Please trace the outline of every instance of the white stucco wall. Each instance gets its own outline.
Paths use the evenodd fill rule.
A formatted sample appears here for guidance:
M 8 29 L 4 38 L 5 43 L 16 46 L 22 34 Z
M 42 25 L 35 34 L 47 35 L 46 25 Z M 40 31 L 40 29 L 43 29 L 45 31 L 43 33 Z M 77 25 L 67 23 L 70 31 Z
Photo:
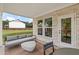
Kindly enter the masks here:
M 9 22 L 9 28 L 25 28 L 25 23 L 24 23 L 17 21 L 11 21 L 13 22 Z
M 33 19 L 33 35 L 36 35 L 37 39 L 41 40 L 41 41 L 45 40 L 43 41 L 49 41 L 50 39 L 53 40 L 54 44 L 55 45 L 59 47 L 61 47 L 61 41 L 60 43 L 61 38 L 60 40 L 58 35 L 59 33 L 59 24 L 58 24 L 60 19 L 58 18 L 64 15 L 70 17 L 72 17 L 73 21 L 72 22 L 72 26 L 71 24 L 72 28 L 72 40 L 70 41 L 74 41 L 72 43 L 72 45 L 67 44 L 63 44 L 62 47 L 68 47 L 66 46 L 70 47 L 71 46 L 73 48 L 79 48 L 79 21 L 78 23 L 79 19 L 79 18 L 76 18 L 77 14 L 76 16 L 77 10 L 77 9 L 73 9 L 74 7 L 77 8 L 79 7 L 79 5 L 76 5 L 76 6 L 65 8 L 63 9 L 58 11 L 58 13 L 54 12 L 52 12 L 48 14 L 44 15 L 41 16 Z M 52 38 L 48 37 L 44 35 L 39 35 L 36 33 L 38 33 L 37 29 L 38 29 L 37 25 L 37 21 L 40 20 L 44 20 L 45 18 L 49 18 L 51 16 L 52 18 Z M 68 15 L 72 15 L 73 16 L 68 16 Z M 53 13 L 55 14 L 54 16 Z M 44 34 L 44 32 L 42 33 Z M 73 13 L 74 13 L 74 14 L 73 15 Z M 44 30 L 44 29 L 43 28 L 43 30 Z M 78 11 L 79 11 L 79 10 L 78 10 Z M 51 14 L 52 14 L 52 15 L 51 15 Z
M 77 47 L 78 49 L 79 47 L 79 12 L 77 12 L 76 16 L 77 14 L 76 19 L 76 35 L 77 43 L 76 41 Z
M 51 16 L 52 18 L 52 37 L 49 37 L 45 36 L 45 32 L 43 27 L 43 35 L 38 35 L 38 30 L 37 23 L 40 18 L 38 19 L 34 19 L 33 22 L 33 35 L 37 35 L 36 36 L 38 40 L 49 42 L 47 41 L 53 40 L 54 44 L 55 45 L 59 47 L 67 47 L 76 48 L 76 41 L 77 43 L 76 38 L 75 33 L 76 35 L 75 30 L 75 21 L 77 20 L 74 19 L 75 15 L 75 13 L 73 14 L 72 12 L 71 14 L 67 14 L 63 16 L 62 14 L 62 17 L 62 18 L 66 16 L 67 17 L 72 17 L 71 21 L 72 19 L 72 23 L 71 27 L 72 25 L 71 31 L 72 29 L 72 37 L 71 35 L 72 39 L 71 37 L 72 44 L 69 44 L 61 43 L 61 35 L 60 34 L 62 33 L 59 33 L 60 29 L 61 28 L 58 28 L 62 26 L 58 24 L 62 24 L 60 23 L 61 19 L 60 18 L 61 16 L 55 17 L 57 16 Z M 45 19 L 44 17 L 43 21 Z M 49 16 L 48 17 L 49 19 Z M 60 37 L 59 38 L 59 36 L 60 36 Z M 62 44 L 63 44 L 63 45 L 62 46 Z

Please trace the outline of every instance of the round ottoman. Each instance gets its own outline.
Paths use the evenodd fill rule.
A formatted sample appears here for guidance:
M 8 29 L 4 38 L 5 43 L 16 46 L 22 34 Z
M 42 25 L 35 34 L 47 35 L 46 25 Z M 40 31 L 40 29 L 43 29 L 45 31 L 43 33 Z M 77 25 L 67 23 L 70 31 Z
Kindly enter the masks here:
M 31 52 L 35 49 L 36 45 L 36 42 L 34 41 L 27 41 L 29 42 L 25 42 L 21 44 L 21 47 L 25 50 L 29 52 Z

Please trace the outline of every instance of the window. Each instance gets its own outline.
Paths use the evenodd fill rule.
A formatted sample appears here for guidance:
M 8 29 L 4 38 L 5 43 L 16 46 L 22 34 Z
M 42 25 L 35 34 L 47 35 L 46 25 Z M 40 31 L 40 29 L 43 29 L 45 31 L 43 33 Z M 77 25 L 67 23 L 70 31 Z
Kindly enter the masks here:
M 38 28 L 38 35 L 42 35 L 42 28 Z
M 38 20 L 38 35 L 42 35 L 43 33 L 43 27 L 42 29 L 43 25 L 43 20 Z
M 46 19 L 45 20 L 45 27 L 52 27 L 52 18 L 48 18 Z
M 43 33 L 45 33 L 45 36 L 50 37 L 52 37 L 52 17 L 48 18 L 46 18 L 43 23 L 43 20 L 38 20 L 37 24 L 38 28 L 37 27 L 38 33 L 38 35 L 43 35 Z M 43 25 L 44 25 L 44 26 L 43 27 Z M 44 28 L 44 31 L 43 30 Z
M 52 37 L 52 28 L 45 28 L 45 36 Z
M 45 28 L 45 36 L 52 37 L 52 17 L 50 18 L 45 19 L 45 24 L 44 22 Z
M 42 20 L 39 20 L 38 23 L 38 27 L 42 27 L 42 22 L 43 24 Z

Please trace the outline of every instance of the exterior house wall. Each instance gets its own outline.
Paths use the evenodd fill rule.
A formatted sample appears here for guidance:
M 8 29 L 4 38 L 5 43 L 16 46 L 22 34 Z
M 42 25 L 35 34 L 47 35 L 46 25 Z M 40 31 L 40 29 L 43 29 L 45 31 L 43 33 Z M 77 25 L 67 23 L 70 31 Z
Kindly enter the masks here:
M 39 16 L 33 19 L 33 35 L 36 35 L 37 39 L 39 39 L 39 40 L 45 40 L 45 41 L 48 41 L 48 40 L 53 40 L 54 43 L 54 45 L 58 46 L 58 47 L 61 47 L 60 42 L 58 35 L 59 34 L 59 28 L 58 27 L 59 27 L 59 24 L 58 23 L 60 19 L 58 18 L 64 15 L 69 15 L 69 14 L 73 14 L 74 24 L 72 26 L 75 26 L 72 28 L 74 32 L 74 42 L 73 45 L 74 45 L 74 48 L 79 48 L 79 22 L 78 21 L 79 21 L 79 17 L 78 14 L 79 14 L 79 4 L 76 4 L 59 10 L 57 10 L 53 12 L 50 12 L 50 13 L 44 15 Z M 46 18 L 52 17 L 52 38 L 49 37 L 47 37 L 43 35 L 39 35 L 37 34 L 39 32 L 37 31 L 37 22 L 38 20 L 41 20 L 41 19 L 44 20 Z M 78 17 L 77 16 L 78 16 Z M 43 30 L 44 30 L 44 29 Z
M 9 28 L 25 28 L 25 23 L 23 23 L 19 21 L 11 21 L 13 22 L 9 22 Z
M 79 9 L 78 7 L 76 14 L 76 35 L 77 43 L 76 41 L 77 47 L 78 49 L 79 47 Z

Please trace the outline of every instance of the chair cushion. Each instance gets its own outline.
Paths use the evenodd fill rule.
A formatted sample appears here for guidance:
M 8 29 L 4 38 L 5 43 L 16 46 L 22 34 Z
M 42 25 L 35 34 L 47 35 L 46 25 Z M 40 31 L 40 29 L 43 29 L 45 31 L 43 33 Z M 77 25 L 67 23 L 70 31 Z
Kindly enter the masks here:
M 28 36 L 25 34 L 20 34 L 22 35 L 18 35 L 18 39 L 25 38 Z
M 7 41 L 10 41 L 17 40 L 17 36 L 7 36 Z

